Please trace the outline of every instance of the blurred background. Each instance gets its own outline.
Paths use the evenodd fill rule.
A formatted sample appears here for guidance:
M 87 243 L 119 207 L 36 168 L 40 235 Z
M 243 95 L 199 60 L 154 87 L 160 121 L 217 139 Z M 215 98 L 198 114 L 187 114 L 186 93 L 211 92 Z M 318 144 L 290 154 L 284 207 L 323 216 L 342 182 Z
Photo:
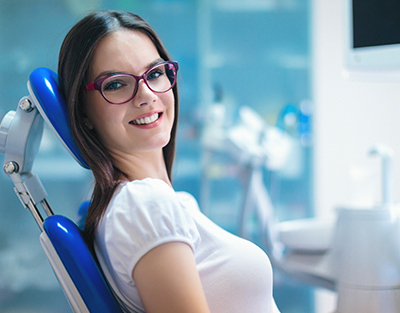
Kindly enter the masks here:
M 400 144 L 398 133 L 400 127 L 393 113 L 400 100 L 399 83 L 355 82 L 342 79 L 343 14 L 341 4 L 310 0 L 78 0 L 0 0 L 0 117 L 10 110 L 15 110 L 20 98 L 28 94 L 26 83 L 32 70 L 38 67 L 47 67 L 57 71 L 58 52 L 63 39 L 71 27 L 90 11 L 100 9 L 121 9 L 139 14 L 149 22 L 160 36 L 173 58 L 179 62 L 180 108 L 177 155 L 174 171 L 174 188 L 190 192 L 197 198 L 204 213 L 222 227 L 235 234 L 244 235 L 262 246 L 257 220 L 250 213 L 243 222 L 243 212 L 251 169 L 257 167 L 263 173 L 263 186 L 267 189 L 276 222 L 315 216 L 330 216 L 338 205 L 351 203 L 360 198 L 366 201 L 379 201 L 379 162 L 366 157 L 370 145 L 384 141 L 396 151 Z M 69 307 L 39 243 L 39 231 L 29 212 L 25 211 L 13 191 L 11 182 L 4 174 L 0 177 L 0 313 L 71 312 Z M 71 158 L 47 127 L 43 139 L 33 170 L 40 178 L 49 195 L 48 200 L 55 212 L 76 219 L 78 205 L 89 197 L 93 177 Z M 274 296 L 282 313 L 333 312 L 335 295 L 295 280 L 278 272 L 275 276 Z M 253 152 L 261 142 L 257 132 L 261 129 L 271 136 L 261 152 Z M 239 125 L 246 128 L 248 136 L 243 139 L 234 135 Z M 398 186 L 399 169 L 395 168 L 395 186 Z

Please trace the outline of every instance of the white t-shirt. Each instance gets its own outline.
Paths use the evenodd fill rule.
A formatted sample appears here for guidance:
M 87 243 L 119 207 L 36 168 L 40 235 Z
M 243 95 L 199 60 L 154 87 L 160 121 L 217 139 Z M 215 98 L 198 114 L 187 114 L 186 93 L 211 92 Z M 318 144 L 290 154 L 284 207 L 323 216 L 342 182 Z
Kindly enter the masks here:
M 117 190 L 96 232 L 95 248 L 97 257 L 106 276 L 122 307 L 128 312 L 145 312 L 132 276 L 132 272 L 139 259 L 155 247 L 167 242 L 179 241 L 186 243 L 192 248 L 200 277 L 211 313 L 262 313 L 279 312 L 272 297 L 272 269 L 267 255 L 258 247 L 252 243 L 231 234 L 216 225 L 200 212 L 196 200 L 188 193 L 176 192 L 162 180 L 148 178 L 140 181 L 124 182 Z

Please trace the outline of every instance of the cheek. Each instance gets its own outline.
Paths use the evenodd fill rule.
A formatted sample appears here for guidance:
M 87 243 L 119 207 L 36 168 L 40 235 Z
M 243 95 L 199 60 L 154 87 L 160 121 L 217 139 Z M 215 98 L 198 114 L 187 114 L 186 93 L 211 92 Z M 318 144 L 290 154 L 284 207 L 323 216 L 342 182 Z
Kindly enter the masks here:
M 85 111 L 89 124 L 93 125 L 91 127 L 96 129 L 102 125 L 107 121 L 111 122 L 115 115 L 109 112 L 112 107 L 104 103 L 104 100 L 99 92 L 91 92 L 87 97 Z
M 175 99 L 173 94 L 172 91 L 169 92 L 165 94 L 166 97 L 164 101 L 165 105 L 165 106 L 169 112 L 170 118 L 171 116 L 172 122 L 175 118 Z
M 121 120 L 117 114 L 110 112 L 110 110 L 96 110 L 88 114 L 88 118 L 91 122 L 93 126 L 93 131 L 96 135 L 100 142 L 108 149 L 112 147 L 115 142 L 124 137 L 125 130 L 122 126 Z

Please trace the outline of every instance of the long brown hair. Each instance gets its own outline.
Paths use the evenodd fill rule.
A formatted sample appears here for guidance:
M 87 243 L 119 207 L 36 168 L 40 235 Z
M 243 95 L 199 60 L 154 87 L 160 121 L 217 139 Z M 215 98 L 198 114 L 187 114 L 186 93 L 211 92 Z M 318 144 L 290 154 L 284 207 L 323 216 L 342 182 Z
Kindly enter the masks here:
M 161 58 L 167 61 L 172 60 L 158 36 L 148 23 L 139 16 L 129 12 L 121 11 L 99 11 L 90 14 L 77 23 L 68 33 L 62 45 L 59 56 L 58 72 L 60 87 L 65 97 L 69 112 L 70 125 L 72 134 L 80 151 L 93 173 L 95 181 L 91 204 L 87 216 L 84 235 L 89 247 L 93 252 L 93 245 L 96 229 L 119 183 L 121 176 L 126 176 L 113 163 L 113 159 L 94 132 L 90 131 L 85 125 L 84 121 L 86 107 L 83 87 L 88 83 L 87 79 L 91 64 L 93 54 L 101 39 L 110 34 L 122 29 L 128 29 L 142 32 L 149 37 L 154 44 Z M 170 180 L 175 152 L 175 143 L 179 104 L 178 97 L 178 88 L 176 84 L 173 89 L 175 100 L 175 117 L 171 133 L 171 138 L 169 142 L 163 149 L 164 160 Z

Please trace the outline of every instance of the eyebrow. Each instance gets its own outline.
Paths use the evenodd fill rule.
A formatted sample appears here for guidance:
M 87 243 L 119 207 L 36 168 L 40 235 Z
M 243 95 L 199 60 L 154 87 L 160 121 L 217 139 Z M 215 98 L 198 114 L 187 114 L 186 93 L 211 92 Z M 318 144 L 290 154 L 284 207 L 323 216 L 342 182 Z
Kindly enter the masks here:
M 118 71 L 104 71 L 100 73 L 94 80 L 95 81 L 99 80 L 101 78 L 118 74 L 129 74 L 129 73 Z M 148 69 L 155 65 L 160 63 L 165 62 L 165 60 L 161 58 L 159 58 L 154 61 L 148 64 L 146 68 Z

